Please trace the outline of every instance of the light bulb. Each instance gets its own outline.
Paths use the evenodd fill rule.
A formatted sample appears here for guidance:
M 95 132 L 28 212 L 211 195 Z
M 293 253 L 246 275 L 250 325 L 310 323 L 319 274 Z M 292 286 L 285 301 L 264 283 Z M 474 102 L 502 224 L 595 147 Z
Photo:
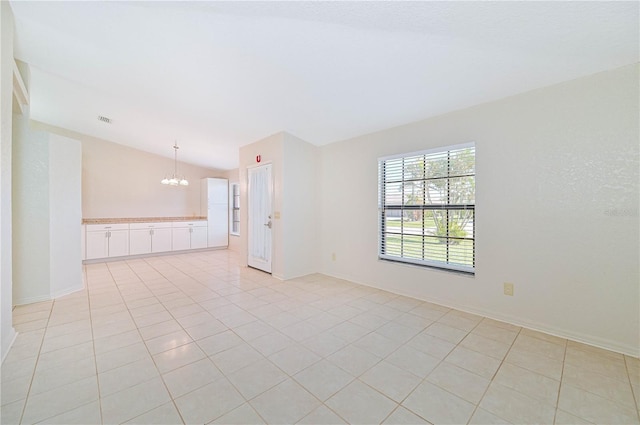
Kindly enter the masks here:
M 169 183 L 169 181 L 166 177 L 161 180 L 161 184 L 168 185 Z
M 182 178 L 184 179 L 180 180 L 179 184 L 184 186 L 188 186 L 189 184 L 189 183 L 186 179 Z
M 174 177 L 173 177 L 169 180 L 169 184 L 173 186 L 175 186 L 179 184 L 178 180 Z

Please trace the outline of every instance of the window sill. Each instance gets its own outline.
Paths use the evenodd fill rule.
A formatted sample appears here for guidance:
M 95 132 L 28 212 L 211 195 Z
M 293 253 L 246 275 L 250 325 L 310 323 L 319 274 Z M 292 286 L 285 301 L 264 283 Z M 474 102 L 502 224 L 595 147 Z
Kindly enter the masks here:
M 418 264 L 378 257 L 378 261 L 386 263 L 395 264 L 401 266 L 426 270 L 438 272 L 442 272 L 450 274 L 455 274 L 471 278 L 475 278 L 475 271 L 467 271 L 447 268 L 434 265 Z

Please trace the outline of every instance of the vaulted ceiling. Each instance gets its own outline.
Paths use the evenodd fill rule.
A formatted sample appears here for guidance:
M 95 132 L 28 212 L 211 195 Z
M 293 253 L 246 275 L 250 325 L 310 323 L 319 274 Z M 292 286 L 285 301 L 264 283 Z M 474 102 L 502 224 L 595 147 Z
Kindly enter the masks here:
M 16 22 L 16 58 L 30 64 L 31 119 L 170 157 L 174 140 L 181 144 L 180 159 L 212 168 L 229 169 L 237 167 L 239 147 L 280 131 L 287 131 L 311 143 L 321 145 L 440 114 L 639 61 L 639 2 L 147 2 L 11 2 Z M 111 125 L 97 120 L 99 114 L 112 119 Z

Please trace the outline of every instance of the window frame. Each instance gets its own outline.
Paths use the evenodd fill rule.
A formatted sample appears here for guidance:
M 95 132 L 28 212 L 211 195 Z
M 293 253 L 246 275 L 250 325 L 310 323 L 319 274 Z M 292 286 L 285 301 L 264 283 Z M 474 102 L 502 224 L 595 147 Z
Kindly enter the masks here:
M 240 236 L 240 187 L 239 183 L 231 183 L 231 203 L 230 207 L 231 212 L 230 217 L 230 234 L 236 236 Z M 234 226 L 237 222 L 237 230 L 234 231 Z M 235 202 L 237 198 L 237 203 Z M 237 220 L 235 219 L 237 215 Z
M 475 142 L 465 143 L 428 149 L 421 151 L 397 154 L 378 158 L 378 256 L 380 260 L 463 273 L 475 276 L 476 258 L 476 246 L 475 242 L 476 224 L 475 208 L 476 204 L 476 188 L 475 184 L 476 172 L 476 159 Z M 445 261 L 441 261 L 425 258 L 424 245 L 422 252 L 422 259 L 405 257 L 403 251 L 397 256 L 384 251 L 386 247 L 385 235 L 390 233 L 386 231 L 387 215 L 388 211 L 400 211 L 400 219 L 403 223 L 404 211 L 420 211 L 423 216 L 428 211 L 472 211 L 472 233 L 470 237 L 448 237 L 449 222 L 447 220 L 447 236 L 443 238 L 448 241 L 452 239 L 471 240 L 472 266 L 449 262 L 449 242 L 447 242 L 447 257 Z M 424 173 L 422 179 L 405 179 L 404 160 L 424 156 L 439 154 L 446 154 L 448 159 L 451 151 L 458 151 L 473 147 L 473 174 L 466 174 L 462 177 L 473 177 L 473 203 L 464 204 L 434 203 L 428 203 L 423 199 L 421 204 L 413 205 L 405 203 L 403 191 L 401 204 L 385 204 L 385 196 L 387 187 L 390 183 L 403 185 L 408 181 L 419 181 L 424 185 L 427 181 L 444 178 L 448 182 L 452 179 L 458 178 L 462 175 L 450 175 L 451 170 L 448 166 L 446 177 L 438 176 L 428 176 Z M 403 159 L 401 181 L 385 181 L 385 167 L 390 161 Z M 402 242 L 405 236 L 421 236 L 423 245 L 426 237 L 433 237 L 425 235 L 425 219 L 423 218 L 422 225 L 422 233 L 418 235 L 405 233 L 403 224 L 399 234 Z M 450 187 L 447 183 L 446 189 L 447 197 L 450 193 Z

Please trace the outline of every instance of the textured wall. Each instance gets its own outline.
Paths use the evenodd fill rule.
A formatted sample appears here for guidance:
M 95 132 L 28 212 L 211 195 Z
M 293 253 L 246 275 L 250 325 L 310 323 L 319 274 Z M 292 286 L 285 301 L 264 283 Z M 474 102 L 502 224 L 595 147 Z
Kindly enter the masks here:
M 12 219 L 11 170 L 12 120 L 12 89 L 13 81 L 12 72 L 14 60 L 13 55 L 14 24 L 13 17 L 9 2 L 4 1 L 0 3 L 0 196 L 0 304 L 0 353 L 3 361 L 15 336 L 15 332 L 12 326 L 12 233 L 11 225 Z
M 522 94 L 513 97 L 322 147 L 322 272 L 447 305 L 630 354 L 640 355 L 639 202 L 639 67 L 634 65 Z M 379 157 L 474 141 L 477 147 L 476 272 L 474 277 L 378 261 L 377 161 Z M 515 296 L 503 296 L 503 282 L 515 283 Z M 331 260 L 331 252 L 336 252 L 336 261 Z
M 50 230 L 49 209 L 49 133 L 34 130 L 29 127 L 28 111 L 26 115 L 14 115 L 13 120 L 13 258 L 13 279 L 14 283 L 13 298 L 14 304 L 22 304 L 50 299 Z
M 36 128 L 82 141 L 82 212 L 84 218 L 154 217 L 165 216 L 189 216 L 200 215 L 200 179 L 206 177 L 225 177 L 225 172 L 178 162 L 178 172 L 185 175 L 191 184 L 187 187 L 173 187 L 159 184 L 165 174 L 173 172 L 174 164 L 173 159 L 160 156 L 40 123 L 35 123 Z M 167 145 L 167 155 L 173 155 L 172 145 Z M 181 145 L 181 151 L 188 149 L 188 145 Z
M 52 299 L 83 288 L 81 258 L 81 237 L 80 233 L 81 211 L 81 150 L 79 141 L 33 129 L 30 125 L 28 107 L 23 115 L 14 114 L 13 121 L 13 304 L 18 305 Z

